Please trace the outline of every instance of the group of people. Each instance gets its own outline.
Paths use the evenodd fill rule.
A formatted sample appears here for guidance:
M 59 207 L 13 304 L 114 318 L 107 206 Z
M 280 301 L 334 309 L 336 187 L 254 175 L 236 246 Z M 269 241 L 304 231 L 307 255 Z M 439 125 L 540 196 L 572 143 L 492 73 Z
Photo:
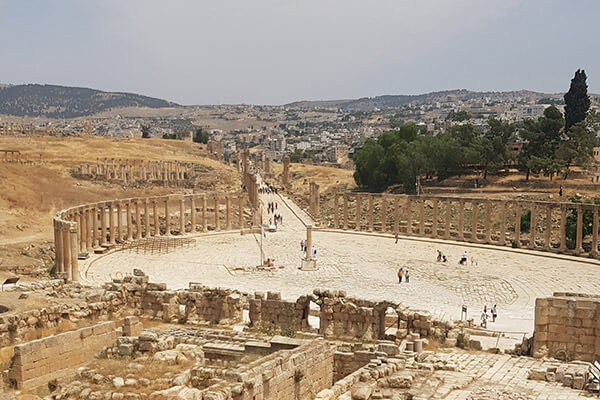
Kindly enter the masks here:
M 283 219 L 281 215 L 277 214 L 276 213 L 273 217 L 273 219 L 269 218 L 269 225 L 271 225 L 274 223 L 275 226 L 279 225 L 277 224 L 282 224 Z
M 398 270 L 397 276 L 398 276 L 399 283 L 402 283 L 403 278 L 405 279 L 406 283 L 409 283 L 410 281 L 410 277 L 409 273 L 408 268 L 402 267 Z
M 259 194 L 269 194 L 274 193 L 272 194 L 277 194 L 277 188 L 268 183 L 264 183 L 266 184 L 258 189 Z
M 487 323 L 490 316 L 488 313 L 488 309 L 485 305 L 481 316 L 481 327 L 486 328 L 487 328 Z M 495 304 L 494 305 L 494 306 L 489 309 L 489 313 L 491 314 L 492 321 L 490 322 L 495 322 L 497 317 L 497 308 Z
M 278 203 L 276 202 L 270 202 L 268 203 L 267 204 L 267 212 L 269 213 L 273 212 L 274 213 L 275 209 L 276 211 L 278 207 Z
M 301 251 L 305 253 L 307 253 L 307 245 L 308 245 L 306 240 L 301 240 L 300 245 Z M 315 258 L 317 254 L 317 251 L 315 247 L 313 246 L 311 246 L 311 253 L 313 258 Z

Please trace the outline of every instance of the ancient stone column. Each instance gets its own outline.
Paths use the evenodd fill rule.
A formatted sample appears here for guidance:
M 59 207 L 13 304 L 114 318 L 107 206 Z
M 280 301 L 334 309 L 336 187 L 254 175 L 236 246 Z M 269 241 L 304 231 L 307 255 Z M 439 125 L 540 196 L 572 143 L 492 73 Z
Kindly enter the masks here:
M 425 199 L 421 198 L 419 198 L 419 235 L 424 237 L 425 233 L 424 212 L 424 209 Z
M 598 257 L 598 208 L 597 206 L 593 206 L 593 217 L 592 230 L 593 228 L 592 237 L 592 245 L 590 253 L 590 256 L 595 258 Z
M 154 198 L 152 200 L 153 211 L 154 229 L 154 236 L 160 236 L 160 227 L 159 214 L 158 199 Z
M 406 201 L 406 222 L 407 220 L 406 231 L 407 235 L 411 235 L 412 233 L 412 201 L 410 196 L 407 196 Z
M 355 230 L 359 231 L 361 228 L 361 195 L 357 193 L 356 196 L 356 205 L 355 224 Z
M 343 196 L 343 211 L 344 223 L 343 228 L 344 230 L 348 230 L 349 217 L 348 212 L 348 197 L 347 193 L 344 193 Z
M 485 217 L 485 234 L 486 242 L 487 244 L 491 244 L 492 223 L 491 224 L 492 216 L 492 205 L 490 200 L 486 200 L 485 205 L 486 212 Z
M 471 200 L 471 208 L 472 212 L 471 219 L 471 242 L 477 243 L 478 242 L 477 231 L 477 226 L 478 202 L 473 200 L 472 202 Z
M 242 232 L 243 231 L 244 225 L 244 199 L 243 195 L 239 195 L 238 198 L 239 216 L 238 214 L 239 222 L 239 228 Z
M 521 204 L 517 202 L 515 204 L 515 214 L 516 212 L 515 221 L 515 231 L 514 242 L 516 243 L 516 247 L 520 247 L 521 245 L 520 239 L 521 227 Z
M 219 231 L 220 229 L 219 207 L 219 202 L 220 204 L 219 198 L 220 197 L 216 196 L 214 198 L 214 205 L 215 225 L 215 231 Z
M 81 242 L 82 238 L 82 235 L 80 231 L 81 225 L 81 211 L 77 209 L 74 213 L 74 217 L 76 224 L 77 230 L 76 234 L 77 249 L 78 253 L 84 250 L 82 250 L 84 246 Z
M 171 235 L 170 218 L 169 203 L 169 198 L 170 197 L 166 196 L 164 201 L 165 207 L 165 233 L 166 237 Z
M 89 224 L 88 226 L 89 219 L 89 215 L 88 210 L 89 209 L 85 208 L 81 210 L 81 224 L 79 228 L 81 233 L 81 251 L 83 252 L 87 251 L 89 247 L 88 242 L 89 244 Z
M 458 220 L 458 232 L 457 239 L 461 241 L 464 240 L 464 215 L 465 203 L 463 200 L 459 200 L 458 213 L 459 211 Z
M 282 182 L 284 187 L 287 188 L 289 185 L 289 168 L 290 160 L 288 156 L 283 157 L 283 165 Z
M 381 208 L 380 212 L 381 228 L 381 232 L 383 233 L 387 231 L 387 199 L 385 195 L 381 195 Z
M 126 207 L 126 211 L 127 231 L 127 240 L 130 241 L 133 239 L 132 220 L 132 211 L 131 206 L 132 208 L 131 200 L 127 200 Z
M 394 196 L 394 231 L 395 235 L 399 235 L 400 223 L 400 200 L 399 196 Z
M 141 218 L 140 201 L 139 199 L 135 199 L 135 218 L 136 230 L 135 237 L 137 241 L 141 238 L 142 234 Z
M 55 272 L 60 273 L 63 266 L 63 244 L 62 242 L 63 236 L 61 231 L 59 222 L 56 220 L 54 220 L 54 224 L 55 246 Z
M 566 228 L 567 214 L 566 205 L 562 204 L 560 209 L 561 213 L 560 230 L 560 237 L 559 252 L 563 254 L 566 250 Z
M 71 270 L 71 259 L 72 257 L 71 248 L 70 229 L 67 223 L 63 222 L 61 225 L 61 229 L 63 249 L 63 264 L 62 268 L 59 272 L 63 274 L 68 277 L 68 274 Z
M 333 216 L 334 220 L 333 223 L 333 227 L 334 229 L 338 229 L 339 225 L 339 212 L 338 207 L 339 209 L 338 198 L 338 193 L 336 192 L 333 197 L 334 202 L 333 211 Z
M 439 199 L 436 198 L 432 199 L 432 228 L 431 237 L 433 238 L 437 238 L 438 236 L 438 200 Z
M 373 199 L 373 195 L 369 193 L 368 198 L 368 231 L 371 232 L 373 231 L 374 227 L 373 219 L 374 215 L 373 208 L 374 208 Z
M 504 246 L 506 242 L 506 204 L 503 200 L 499 203 L 500 211 L 500 232 L 498 244 L 502 246 Z
M 123 210 L 121 201 L 117 201 L 116 203 L 115 201 L 117 215 L 116 216 L 116 227 L 115 236 L 116 240 L 121 241 L 123 240 L 123 225 L 122 216 Z
M 102 246 L 106 245 L 106 205 L 105 203 L 101 203 L 99 208 L 100 214 L 100 230 L 101 234 L 100 239 L 100 246 Z
M 551 241 L 552 219 L 552 207 L 550 206 L 546 206 L 546 225 L 545 230 L 544 249 L 549 252 L 551 245 Z
M 144 198 L 144 229 L 145 227 L 144 236 L 145 238 L 149 238 L 151 236 L 150 221 L 149 206 L 149 202 L 148 198 Z
M 312 232 L 312 225 L 307 225 L 306 230 L 307 239 L 306 237 L 307 244 L 306 249 L 306 258 L 308 259 L 312 259 Z
M 182 196 L 179 201 L 180 205 L 180 220 L 179 218 L 180 226 L 180 234 L 182 234 L 182 235 L 186 233 L 185 224 L 185 200 L 183 196 Z
M 531 203 L 530 210 L 531 210 L 530 219 L 530 237 L 529 246 L 527 246 L 531 249 L 535 249 L 536 245 L 535 243 L 536 237 L 536 208 L 535 203 Z
M 576 209 L 577 211 L 577 222 L 576 243 L 576 247 L 574 253 L 577 254 L 581 254 L 583 251 L 582 243 L 583 241 L 583 229 L 582 225 L 583 221 L 583 209 L 581 205 L 577 205 Z
M 192 194 L 190 197 L 190 213 L 191 227 L 191 231 L 193 234 L 196 230 L 196 211 L 195 200 L 195 196 Z
M 450 239 L 451 215 L 451 199 L 447 198 L 446 200 L 445 198 L 445 204 L 444 208 L 445 212 L 444 219 L 445 217 L 444 238 L 446 240 Z
M 91 236 L 92 246 L 90 247 L 94 248 L 98 246 L 99 245 L 98 230 L 98 210 L 96 206 L 95 206 L 91 208 L 91 212 L 90 212 L 92 220 L 91 225 L 92 223 L 92 234 Z
M 67 272 L 67 279 L 70 281 L 79 281 L 78 261 L 77 240 L 77 226 L 75 223 L 71 223 L 69 229 L 70 238 L 71 242 L 70 244 L 71 254 L 71 268 Z
M 226 196 L 226 230 L 231 230 L 231 200 L 229 196 Z
M 110 244 L 114 244 L 116 243 L 115 239 L 116 235 L 115 234 L 114 213 L 114 204 L 111 202 L 107 204 L 108 210 L 108 211 L 107 215 L 109 220 L 109 242 Z
M 202 197 L 202 231 L 205 232 L 208 230 L 207 223 L 207 201 L 206 197 Z

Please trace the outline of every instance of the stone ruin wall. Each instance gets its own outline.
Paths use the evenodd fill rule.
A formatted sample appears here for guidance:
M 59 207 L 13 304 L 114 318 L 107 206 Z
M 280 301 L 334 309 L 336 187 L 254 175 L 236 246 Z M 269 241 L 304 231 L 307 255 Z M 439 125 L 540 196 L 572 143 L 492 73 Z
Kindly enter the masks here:
M 591 204 L 577 203 L 510 200 L 511 201 L 433 196 L 417 196 L 359 193 L 335 193 L 326 207 L 320 207 L 318 188 L 312 185 L 309 191 L 309 211 L 320 223 L 321 229 L 330 229 L 367 232 L 460 241 L 471 243 L 504 246 L 600 258 L 598 242 L 599 221 L 598 217 L 600 206 Z M 572 243 L 566 236 L 566 226 L 569 215 L 576 220 L 576 234 Z M 591 235 L 584 235 L 584 213 L 592 214 Z M 531 228 L 528 232 L 521 232 L 521 217 L 531 211 L 528 222 Z
M 94 358 L 97 352 L 104 347 L 112 345 L 117 338 L 115 322 L 105 322 L 96 325 L 40 339 L 16 346 L 14 350 L 14 355 L 8 376 L 14 383 L 18 389 L 28 389 L 42 385 L 53 379 L 57 379 L 70 374 L 73 368 L 77 367 Z
M 600 360 L 600 297 L 573 293 L 555 293 L 552 297 L 536 299 L 535 312 L 535 326 L 533 348 L 533 354 L 538 357 L 547 356 L 566 360 L 573 359 L 591 362 Z
M 386 328 L 396 328 L 396 338 L 404 338 L 410 333 L 417 333 L 424 337 L 434 337 L 444 341 L 452 328 L 451 324 L 434 320 L 428 312 L 411 310 L 397 303 L 386 301 L 377 302 L 349 297 L 342 291 L 332 291 L 315 289 L 312 294 L 299 297 L 296 301 L 282 300 L 279 292 L 268 292 L 265 297 L 265 293 L 257 292 L 249 299 L 249 311 L 251 326 L 261 329 L 277 328 L 283 332 L 298 331 L 311 332 L 315 330 L 309 325 L 308 319 L 311 301 L 320 307 L 318 314 L 320 322 L 318 333 L 327 338 L 354 340 L 358 339 L 369 341 L 384 339 Z M 390 307 L 396 315 L 392 319 L 392 323 L 386 320 L 386 312 Z

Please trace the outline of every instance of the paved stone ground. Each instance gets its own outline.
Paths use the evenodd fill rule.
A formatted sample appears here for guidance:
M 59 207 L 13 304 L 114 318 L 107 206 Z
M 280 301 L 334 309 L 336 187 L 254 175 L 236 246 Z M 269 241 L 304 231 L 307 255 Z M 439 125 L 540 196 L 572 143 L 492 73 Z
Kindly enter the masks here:
M 278 214 L 283 215 L 284 223 L 275 233 L 267 233 L 263 241 L 265 257 L 275 258 L 275 265 L 284 267 L 273 271 L 260 271 L 253 268 L 260 263 L 260 234 L 196 235 L 196 245 L 159 256 L 126 251 L 119 251 L 102 256 L 94 256 L 80 267 L 86 282 L 99 285 L 113 277 L 130 272 L 134 268 L 141 268 L 156 282 L 166 282 L 170 288 L 184 288 L 192 281 L 212 286 L 229 287 L 246 291 L 281 291 L 283 297 L 293 299 L 316 288 L 343 289 L 350 295 L 377 300 L 387 299 L 425 310 L 440 318 L 459 319 L 461 304 L 467 304 L 470 317 L 478 322 L 483 306 L 497 304 L 499 316 L 498 322 L 488 324 L 488 328 L 505 331 L 532 332 L 535 297 L 550 296 L 554 291 L 600 293 L 600 264 L 569 257 L 554 258 L 530 251 L 515 252 L 495 249 L 491 246 L 469 247 L 459 243 L 401 239 L 396 244 L 394 238 L 375 235 L 334 232 L 314 232 L 313 240 L 318 252 L 318 272 L 298 271 L 302 255 L 299 244 L 305 237 L 305 226 L 292 210 L 304 221 L 310 223 L 308 216 L 289 200 L 284 205 L 281 197 L 273 195 L 261 195 L 263 202 L 278 201 Z M 396 275 L 399 266 L 409 267 L 410 283 L 399 284 Z M 476 265 L 459 265 L 458 260 L 465 249 L 477 261 Z M 445 264 L 435 262 L 437 248 L 447 255 L 449 261 Z M 264 211 L 265 222 L 271 216 Z
M 450 400 L 487 399 L 506 398 L 499 394 L 503 392 L 522 394 L 522 399 L 541 400 L 564 400 L 587 399 L 592 394 L 565 387 L 558 383 L 551 383 L 543 381 L 527 380 L 528 372 L 533 368 L 538 368 L 543 365 L 543 361 L 525 357 L 512 357 L 508 355 L 499 355 L 481 352 L 471 353 L 455 350 L 447 354 L 436 354 L 441 358 L 455 363 L 458 367 L 458 371 L 436 371 L 435 376 L 442 378 L 445 383 L 438 390 L 434 398 Z

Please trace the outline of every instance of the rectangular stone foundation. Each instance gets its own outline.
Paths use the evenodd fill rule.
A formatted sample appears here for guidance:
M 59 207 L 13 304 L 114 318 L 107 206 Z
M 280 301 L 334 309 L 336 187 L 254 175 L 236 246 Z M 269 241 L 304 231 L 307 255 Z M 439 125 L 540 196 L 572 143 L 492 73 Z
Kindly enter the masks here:
M 535 318 L 535 326 L 533 350 L 534 355 L 541 356 L 546 354 L 551 357 L 581 360 L 586 361 L 600 361 L 600 297 L 571 293 L 554 293 L 553 297 L 536 299 Z
M 14 354 L 9 372 L 9 378 L 14 381 L 18 389 L 29 389 L 45 385 L 51 380 L 61 378 L 73 372 L 73 369 L 92 360 L 98 351 L 106 346 L 112 345 L 117 337 L 115 322 L 105 322 L 93 326 L 55 335 L 16 346 L 14 350 Z

